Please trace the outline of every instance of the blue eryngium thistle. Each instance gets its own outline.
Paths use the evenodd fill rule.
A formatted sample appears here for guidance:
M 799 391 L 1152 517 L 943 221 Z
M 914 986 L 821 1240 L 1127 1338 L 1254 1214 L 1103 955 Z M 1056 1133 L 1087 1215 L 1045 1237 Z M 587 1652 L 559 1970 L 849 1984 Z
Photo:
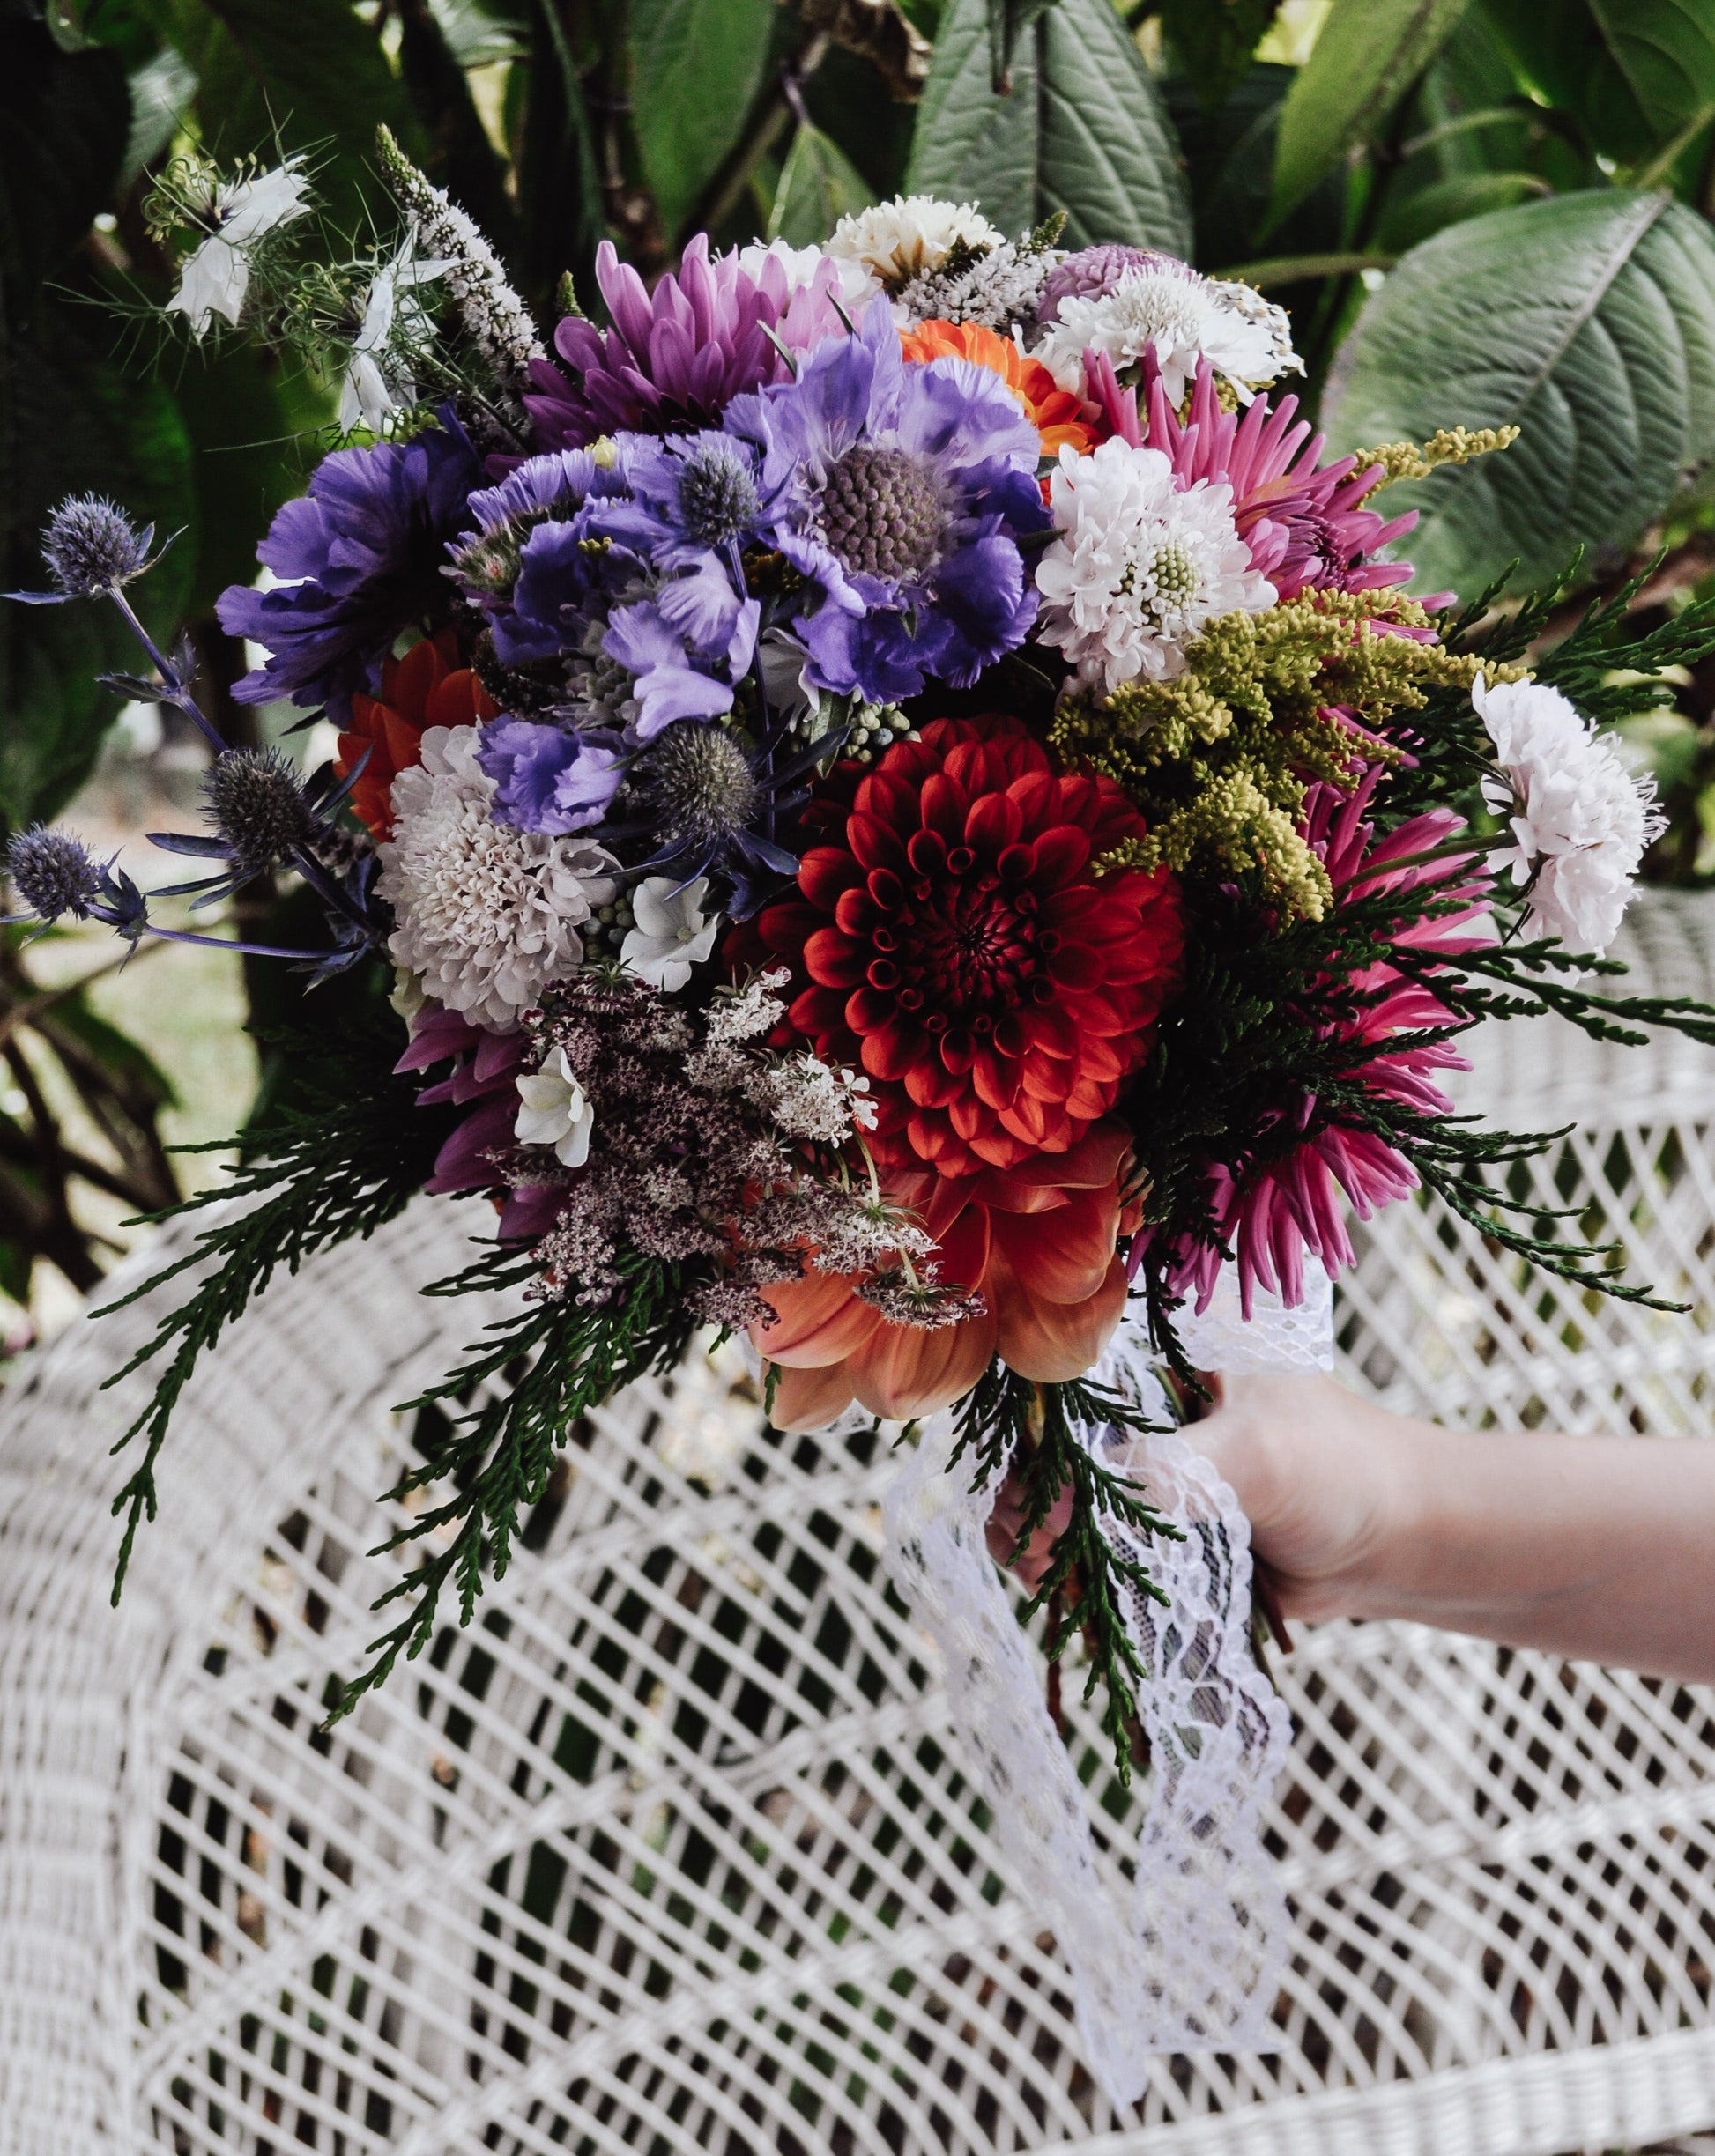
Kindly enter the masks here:
M 750 463 L 735 444 L 710 436 L 685 458 L 679 472 L 678 493 L 680 514 L 687 535 L 703 545 L 721 548 L 747 533 L 759 514 L 760 502 Z
M 7 847 L 6 863 L 10 881 L 32 916 L 48 924 L 69 913 L 78 919 L 87 919 L 102 887 L 102 872 L 76 835 L 37 825 L 11 835 Z
M 52 514 L 41 534 L 41 554 L 56 589 L 54 594 L 27 595 L 33 597 L 72 599 L 117 590 L 136 579 L 146 568 L 153 525 L 138 530 L 122 508 L 110 500 L 93 494 L 66 499 Z
M 251 875 L 287 863 L 297 848 L 308 847 L 318 834 L 319 820 L 307 798 L 296 766 L 274 748 L 232 750 L 218 757 L 204 776 L 202 789 L 208 817 L 235 866 Z

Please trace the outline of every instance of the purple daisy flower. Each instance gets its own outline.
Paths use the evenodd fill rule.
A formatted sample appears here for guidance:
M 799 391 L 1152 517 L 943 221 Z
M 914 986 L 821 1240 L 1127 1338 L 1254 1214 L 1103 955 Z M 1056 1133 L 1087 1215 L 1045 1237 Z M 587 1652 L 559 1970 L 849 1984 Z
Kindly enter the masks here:
M 716 425 L 733 396 L 790 377 L 791 367 L 769 331 L 790 351 L 803 351 L 844 329 L 836 302 L 840 279 L 835 263 L 821 263 L 809 283 L 796 285 L 784 256 L 770 251 L 754 270 L 742 267 L 734 254 L 710 260 L 707 236 L 699 233 L 687 245 L 677 272 L 662 277 L 651 293 L 607 241 L 598 248 L 596 277 L 613 325 L 605 331 L 581 317 L 568 316 L 558 324 L 553 344 L 571 378 L 548 361 L 531 363 L 535 394 L 525 397 L 541 447 L 580 445 L 620 430 L 664 433 Z
M 968 687 L 985 667 L 1022 641 L 1036 619 L 1036 594 L 1025 573 L 1019 541 L 1050 526 L 1037 483 L 1039 435 L 999 375 L 954 357 L 907 367 L 887 306 L 872 302 L 858 333 L 819 346 L 796 380 L 734 401 L 725 430 L 761 448 L 764 531 L 774 545 L 815 588 L 820 598 L 793 623 L 811 657 L 810 678 L 819 687 L 884 704 L 918 693 L 931 677 Z
M 448 410 L 442 423 L 403 444 L 385 443 L 335 452 L 324 459 L 309 479 L 308 494 L 282 507 L 257 551 L 260 560 L 288 582 L 265 592 L 233 585 L 221 595 L 216 610 L 225 630 L 265 647 L 271 657 L 234 685 L 238 700 L 262 704 L 286 697 L 302 707 L 325 706 L 336 721 L 349 725 L 353 690 L 378 688 L 382 664 L 401 631 L 410 626 L 430 630 L 446 617 L 453 594 L 442 571 L 448 541 L 468 527 L 467 499 L 482 474 L 468 438 Z

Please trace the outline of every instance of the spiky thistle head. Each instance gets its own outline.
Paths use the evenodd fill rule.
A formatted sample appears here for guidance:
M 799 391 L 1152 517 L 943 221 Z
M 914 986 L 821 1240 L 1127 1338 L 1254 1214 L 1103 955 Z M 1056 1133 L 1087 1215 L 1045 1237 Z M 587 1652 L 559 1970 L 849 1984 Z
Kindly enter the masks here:
M 742 742 L 720 725 L 687 720 L 668 727 L 636 764 L 631 782 L 648 802 L 664 836 L 692 848 L 716 848 L 751 826 L 761 804 L 764 790 Z
M 254 874 L 281 865 L 316 835 L 317 824 L 295 766 L 276 749 L 228 750 L 217 758 L 202 782 L 205 811 L 236 867 Z
M 101 887 L 101 872 L 81 841 L 73 834 L 37 825 L 11 835 L 7 848 L 6 866 L 11 884 L 31 915 L 45 922 L 54 922 L 68 913 L 77 919 L 86 919 Z
M 711 436 L 684 459 L 679 470 L 678 486 L 679 509 L 686 530 L 697 543 L 712 547 L 723 546 L 749 532 L 760 512 L 760 502 L 752 466 L 737 444 Z
M 106 497 L 91 494 L 67 498 L 53 512 L 41 533 L 41 555 L 58 593 L 68 598 L 85 597 L 119 589 L 139 575 L 148 565 L 148 550 L 153 533 L 152 524 L 139 530 L 122 508 Z

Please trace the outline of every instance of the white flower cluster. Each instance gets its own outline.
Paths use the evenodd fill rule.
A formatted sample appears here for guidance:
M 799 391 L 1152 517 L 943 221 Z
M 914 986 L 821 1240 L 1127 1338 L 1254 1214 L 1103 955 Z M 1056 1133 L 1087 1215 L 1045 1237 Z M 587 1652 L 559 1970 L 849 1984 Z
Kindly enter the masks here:
M 854 1129 L 872 1130 L 878 1118 L 877 1104 L 863 1097 L 870 1092 L 870 1079 L 849 1068 L 835 1069 L 813 1052 L 807 1051 L 776 1064 L 769 1074 L 774 1093 L 773 1121 L 786 1136 L 837 1148 L 850 1137 Z
M 1167 397 L 1177 405 L 1187 392 L 1200 357 L 1230 384 L 1241 401 L 1249 402 L 1256 388 L 1302 366 L 1292 346 L 1288 317 L 1249 286 L 1205 278 L 1180 261 L 1162 255 L 1129 271 L 1113 289 L 1100 298 L 1066 296 L 1037 353 L 1063 389 L 1077 394 L 1082 388 L 1086 350 L 1107 355 L 1118 371 L 1137 366 L 1153 345 Z
M 1508 819 L 1515 843 L 1496 855 L 1497 864 L 1510 869 L 1514 884 L 1528 886 L 1527 935 L 1559 937 L 1572 952 L 1601 956 L 1619 928 L 1644 851 L 1665 826 L 1652 778 L 1634 778 L 1616 753 L 1612 737 L 1601 737 L 1559 691 L 1537 680 L 1488 685 L 1480 679 L 1472 687 L 1472 700 L 1495 746 L 1498 771 L 1483 781 L 1482 794 L 1491 810 Z
M 512 1033 L 548 983 L 576 973 L 583 959 L 580 928 L 617 893 L 613 859 L 603 848 L 576 838 L 527 834 L 492 819 L 494 784 L 477 763 L 478 729 L 431 727 L 422 737 L 422 763 L 399 773 L 390 790 L 395 836 L 379 848 L 379 891 L 397 917 L 388 950 L 397 964 L 420 976 L 427 995 L 495 1033 Z
M 1064 447 L 1051 480 L 1051 508 L 1059 535 L 1045 550 L 1036 575 L 1042 603 L 1040 637 L 1062 650 L 1084 682 L 1109 692 L 1135 679 L 1170 680 L 1184 671 L 1186 645 L 1216 616 L 1235 611 L 1259 611 L 1275 603 L 1274 587 L 1251 567 L 1250 553 L 1236 532 L 1230 487 L 1202 481 L 1181 491 L 1166 455 L 1113 438 L 1085 457 Z
M 860 306 L 880 288 L 896 299 L 912 280 L 940 271 L 956 248 L 988 255 L 1006 244 L 1006 237 L 972 203 L 953 204 L 931 196 L 915 195 L 895 198 L 840 219 L 824 252 L 842 266 L 847 306 Z M 905 309 L 896 303 L 895 315 L 905 319 Z
M 906 283 L 897 294 L 897 307 L 912 322 L 936 320 L 980 325 L 1006 335 L 1034 320 L 1054 254 L 1047 249 L 1021 247 L 1009 240 L 961 267 L 924 271 Z

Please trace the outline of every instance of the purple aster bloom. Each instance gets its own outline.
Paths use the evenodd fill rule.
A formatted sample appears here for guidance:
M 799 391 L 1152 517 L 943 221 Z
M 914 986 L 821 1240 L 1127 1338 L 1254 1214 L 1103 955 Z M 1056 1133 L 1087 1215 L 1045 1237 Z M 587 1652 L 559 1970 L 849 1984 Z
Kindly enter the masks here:
M 616 752 L 568 728 L 507 717 L 484 727 L 476 758 L 485 773 L 496 782 L 494 820 L 530 832 L 560 835 L 599 823 L 621 779 L 620 759 Z
M 662 434 L 716 425 L 728 403 L 739 393 L 790 378 L 791 367 L 768 331 L 794 352 L 842 332 L 837 265 L 824 262 L 810 283 L 795 290 L 784 260 L 769 253 L 754 273 L 730 253 L 710 261 L 707 236 L 699 233 L 687 244 L 678 271 L 661 278 L 651 293 L 607 241 L 598 248 L 596 276 L 613 326 L 604 331 L 583 318 L 569 315 L 555 330 L 554 348 L 571 376 L 545 359 L 531 363 L 536 394 L 525 397 L 540 445 L 578 445 L 620 429 Z
M 234 585 L 220 596 L 217 612 L 226 631 L 263 645 L 272 655 L 265 666 L 243 677 L 233 691 L 240 701 L 263 703 L 286 697 L 303 707 L 326 706 L 335 719 L 349 724 L 352 691 L 378 688 L 381 667 L 400 631 L 410 626 L 431 629 L 445 616 L 453 594 L 442 571 L 448 540 L 468 527 L 467 500 L 481 471 L 466 434 L 448 409 L 441 423 L 404 444 L 384 442 L 332 453 L 316 468 L 305 496 L 286 503 L 276 516 L 257 556 L 287 583 L 265 592 Z
M 999 375 L 954 357 L 907 367 L 887 306 L 873 302 L 858 334 L 821 345 L 796 380 L 734 401 L 725 429 L 760 446 L 766 531 L 774 545 L 817 589 L 820 599 L 793 623 L 811 657 L 810 678 L 820 688 L 886 703 L 918 693 L 931 676 L 963 687 L 1028 633 L 1036 609 L 1018 542 L 1050 525 L 1036 481 L 1039 435 Z
M 1037 321 L 1044 325 L 1059 321 L 1059 304 L 1067 298 L 1101 299 L 1132 271 L 1171 259 L 1151 250 L 1121 243 L 1106 243 L 1075 252 L 1055 265 L 1047 274 L 1037 308 Z

